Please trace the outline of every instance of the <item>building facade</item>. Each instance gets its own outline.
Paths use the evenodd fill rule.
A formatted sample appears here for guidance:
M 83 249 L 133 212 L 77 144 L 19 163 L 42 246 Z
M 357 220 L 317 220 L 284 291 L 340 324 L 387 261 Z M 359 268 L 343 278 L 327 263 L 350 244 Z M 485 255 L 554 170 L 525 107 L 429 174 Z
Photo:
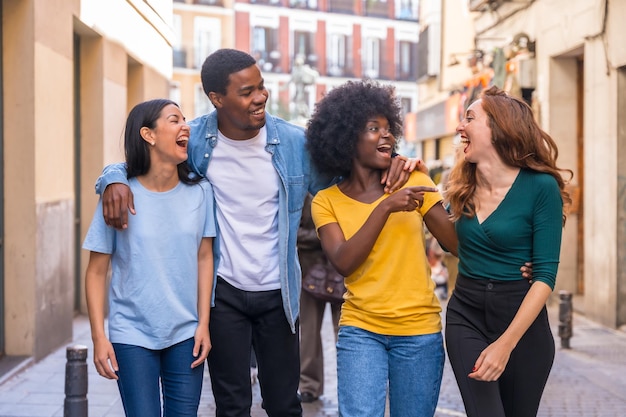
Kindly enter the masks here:
M 439 181 L 439 172 L 453 165 L 455 157 L 454 141 L 456 134 L 455 129 L 459 122 L 463 106 L 461 99 L 464 82 L 473 75 L 471 68 L 465 64 L 468 57 L 474 55 L 474 32 L 472 15 L 467 6 L 467 0 L 434 0 L 422 3 L 420 7 L 421 22 L 418 49 L 418 106 L 415 114 L 416 124 L 415 134 L 411 140 L 415 144 L 416 152 L 428 165 L 435 181 Z
M 104 165 L 123 160 L 123 129 L 127 113 L 134 104 L 149 98 L 168 96 L 172 69 L 171 1 L 125 0 L 62 0 L 58 1 L 30 0 L 1 0 L 0 153 L 2 162 L 0 196 L 0 362 L 18 358 L 40 359 L 72 338 L 72 320 L 76 311 L 85 311 L 82 279 L 88 255 L 80 247 L 97 203 L 93 185 Z
M 174 72 L 172 94 L 174 98 L 180 97 L 183 110 L 196 116 L 206 113 L 211 107 L 202 90 L 200 79 L 200 68 L 205 57 L 219 47 L 230 47 L 248 52 L 255 57 L 263 72 L 266 86 L 270 92 L 269 112 L 289 120 L 299 117 L 295 98 L 297 85 L 291 79 L 295 60 L 300 56 L 304 65 L 318 73 L 314 83 L 306 86 L 304 91 L 307 108 L 311 109 L 324 92 L 350 79 L 371 78 L 394 83 L 406 113 L 414 110 L 417 100 L 417 41 L 419 33 L 417 0 L 374 1 L 356 0 L 182 0 L 174 2 L 174 29 L 178 43 L 174 48 Z

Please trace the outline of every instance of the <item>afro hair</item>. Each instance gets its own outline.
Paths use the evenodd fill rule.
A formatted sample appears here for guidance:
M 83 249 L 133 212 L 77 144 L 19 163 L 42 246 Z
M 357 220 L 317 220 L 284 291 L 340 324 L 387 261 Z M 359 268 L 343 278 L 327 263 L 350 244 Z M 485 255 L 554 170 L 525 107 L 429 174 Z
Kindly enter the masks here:
M 356 154 L 356 144 L 368 121 L 371 117 L 380 116 L 386 118 L 389 123 L 391 134 L 398 137 L 402 130 L 402 121 L 400 104 L 395 94 L 395 88 L 391 85 L 383 85 L 373 80 L 363 80 L 359 81 L 349 81 L 331 90 L 316 105 L 312 116 L 307 125 L 307 146 L 314 164 L 320 173 L 336 177 L 350 175 L 353 159 Z

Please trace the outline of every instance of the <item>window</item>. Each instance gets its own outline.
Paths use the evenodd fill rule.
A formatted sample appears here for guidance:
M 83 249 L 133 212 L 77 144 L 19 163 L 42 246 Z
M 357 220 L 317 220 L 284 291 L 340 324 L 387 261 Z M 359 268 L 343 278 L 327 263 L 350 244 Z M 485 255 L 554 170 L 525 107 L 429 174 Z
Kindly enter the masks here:
M 418 16 L 419 4 L 418 0 L 395 0 L 395 8 L 396 18 L 400 20 L 418 21 Z
M 290 7 L 295 8 L 307 9 L 316 10 L 317 8 L 317 0 L 289 0 L 289 3 Z
M 403 116 L 411 112 L 412 106 L 412 102 L 411 98 L 407 97 L 401 97 L 400 100 L 401 104 L 402 114 Z
M 314 33 L 303 31 L 294 31 L 294 38 L 293 42 L 294 48 L 294 52 L 293 57 L 302 56 L 305 60 L 305 64 L 307 64 L 313 68 L 317 68 L 317 55 L 315 54 L 314 43 Z
M 397 70 L 396 79 L 403 81 L 415 80 L 416 78 L 417 43 L 405 41 L 398 41 L 397 62 Z
M 364 58 L 363 66 L 364 76 L 374 79 L 379 78 L 380 72 L 380 62 L 381 40 L 377 38 L 369 37 L 364 40 L 364 50 L 365 52 L 363 56 Z
M 332 33 L 328 35 L 327 58 L 327 73 L 331 76 L 353 76 L 352 65 L 352 52 L 351 48 L 352 44 L 352 37 L 342 34 Z
M 207 56 L 221 47 L 221 21 L 215 18 L 201 17 L 196 17 L 194 20 L 194 37 L 195 55 L 194 60 L 195 68 L 201 68 L 202 65 Z
M 183 47 L 182 36 L 182 17 L 177 14 L 173 14 L 173 34 L 174 34 L 172 46 L 173 56 L 173 66 L 180 68 L 187 68 L 187 50 Z
M 274 72 L 284 72 L 280 65 L 280 61 L 281 55 L 278 46 L 278 30 L 273 28 L 258 26 L 254 26 L 252 32 L 252 54 L 263 71 Z
M 181 88 L 180 83 L 176 81 L 172 81 L 170 84 L 169 94 L 170 100 L 174 101 L 175 102 L 180 106 L 181 106 Z
M 250 3 L 255 4 L 268 5 L 281 6 L 281 0 L 250 0 Z
M 210 112 L 214 110 L 214 107 L 206 95 L 204 91 L 201 83 L 195 84 L 194 107 L 194 118 L 201 116 Z
M 389 13 L 389 6 L 386 0 L 363 0 L 363 9 L 366 16 L 376 17 L 387 18 Z

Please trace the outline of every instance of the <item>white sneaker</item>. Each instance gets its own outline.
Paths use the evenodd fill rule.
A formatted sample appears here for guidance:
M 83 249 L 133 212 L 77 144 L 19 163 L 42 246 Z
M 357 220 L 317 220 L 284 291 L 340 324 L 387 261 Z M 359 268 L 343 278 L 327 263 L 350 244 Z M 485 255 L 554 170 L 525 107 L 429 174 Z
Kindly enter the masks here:
M 257 367 L 250 367 L 250 374 L 251 384 L 253 385 L 257 382 L 258 378 L 258 371 Z

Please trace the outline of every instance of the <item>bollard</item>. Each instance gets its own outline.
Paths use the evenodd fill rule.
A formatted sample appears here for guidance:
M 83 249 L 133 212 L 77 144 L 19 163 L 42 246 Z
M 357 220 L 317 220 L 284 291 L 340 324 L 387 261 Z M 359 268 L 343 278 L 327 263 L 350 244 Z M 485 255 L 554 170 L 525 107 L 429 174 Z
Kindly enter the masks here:
M 569 291 L 563 290 L 559 290 L 559 322 L 558 333 L 561 340 L 561 347 L 568 350 L 570 347 L 570 339 L 573 333 L 572 326 L 573 310 L 572 299 L 572 295 Z
M 87 347 L 82 345 L 67 346 L 66 353 L 65 388 L 64 417 L 88 417 L 88 402 L 87 398 L 88 386 L 88 372 L 86 360 L 87 358 Z

